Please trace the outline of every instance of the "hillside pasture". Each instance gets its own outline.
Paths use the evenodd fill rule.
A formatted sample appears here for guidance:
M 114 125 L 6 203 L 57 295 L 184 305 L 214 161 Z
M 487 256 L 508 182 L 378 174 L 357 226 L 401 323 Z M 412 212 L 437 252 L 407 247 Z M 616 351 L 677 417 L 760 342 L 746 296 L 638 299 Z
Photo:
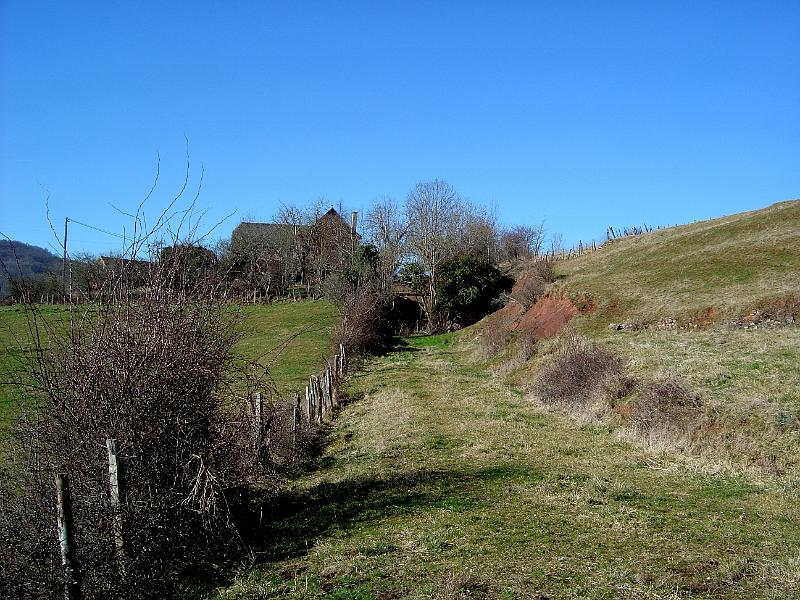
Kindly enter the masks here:
M 8 426 L 16 414 L 20 390 L 15 384 L 26 381 L 22 376 L 27 353 L 32 350 L 31 333 L 29 315 L 22 305 L 0 306 L 0 437 L 4 428 Z M 50 323 L 55 324 L 68 316 L 68 311 L 62 305 L 40 305 L 38 309 L 42 317 Z M 45 331 L 41 330 L 39 335 L 44 335 Z M 46 343 L 46 339 L 42 338 L 42 343 Z
M 582 321 L 591 329 L 603 328 L 612 322 L 654 322 L 667 318 L 689 321 L 712 310 L 712 316 L 718 321 L 739 316 L 763 299 L 800 292 L 800 200 L 777 203 L 767 208 L 614 240 L 595 252 L 556 263 L 559 281 L 573 296 L 587 295 L 596 301 L 598 308 Z
M 256 360 L 268 370 L 281 395 L 303 390 L 310 375 L 318 373 L 332 354 L 332 331 L 338 320 L 338 308 L 326 300 L 307 300 L 296 302 L 282 302 L 265 305 L 246 305 L 241 308 L 243 337 L 235 347 L 235 351 L 247 359 Z

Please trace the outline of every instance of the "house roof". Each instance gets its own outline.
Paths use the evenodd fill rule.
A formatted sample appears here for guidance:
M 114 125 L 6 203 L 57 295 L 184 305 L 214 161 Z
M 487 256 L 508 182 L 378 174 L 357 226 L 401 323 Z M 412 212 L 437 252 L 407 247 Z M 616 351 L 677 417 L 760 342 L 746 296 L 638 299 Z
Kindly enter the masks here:
M 310 225 L 297 225 L 277 223 L 243 222 L 243 221 L 233 231 L 232 237 L 257 237 L 263 239 L 280 239 L 281 237 L 295 235 L 309 229 Z M 350 230 L 351 226 L 333 207 L 331 209 L 318 218 L 317 222 L 323 221 L 328 222 L 338 222 L 343 226 Z M 356 233 L 357 239 L 361 239 L 360 235 Z
M 275 223 L 241 222 L 234 230 L 234 235 L 255 235 L 259 236 L 288 235 L 308 229 L 308 225 L 296 225 Z
M 152 263 L 148 260 L 134 259 L 110 256 L 101 256 L 100 260 L 106 267 L 115 267 L 119 265 L 137 267 L 144 267 L 148 266 Z

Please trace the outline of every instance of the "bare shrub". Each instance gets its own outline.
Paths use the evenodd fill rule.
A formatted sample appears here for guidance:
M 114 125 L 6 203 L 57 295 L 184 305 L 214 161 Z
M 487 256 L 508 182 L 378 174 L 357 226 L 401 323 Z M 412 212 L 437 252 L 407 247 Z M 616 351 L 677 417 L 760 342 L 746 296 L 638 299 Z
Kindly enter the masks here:
M 682 382 L 675 378 L 652 382 L 645 387 L 640 397 L 630 406 L 629 420 L 630 426 L 640 434 L 651 434 L 658 431 L 668 435 L 686 435 L 692 424 L 696 422 L 700 414 L 703 404 L 700 397 L 690 392 Z
M 325 279 L 320 286 L 322 296 L 336 303 L 340 304 L 346 301 L 347 297 L 352 294 L 354 288 L 353 284 L 349 281 L 340 273 L 331 273 Z
M 554 266 L 554 261 L 546 258 L 542 258 L 534 262 L 531 271 L 546 282 L 551 283 L 555 282 L 557 279 Z
M 499 242 L 500 248 L 500 253 L 503 260 L 516 260 L 521 258 L 536 257 L 540 255 L 545 238 L 544 222 L 535 227 L 525 226 L 517 226 L 511 229 L 502 232 Z
M 511 333 L 500 323 L 496 323 L 488 324 L 483 328 L 479 337 L 479 342 L 484 353 L 487 357 L 491 357 L 497 354 L 506 348 L 511 337 Z
M 530 360 L 537 353 L 537 341 L 535 335 L 529 331 L 521 331 L 518 337 L 518 358 L 523 362 Z
M 542 258 L 535 261 L 531 266 L 520 278 L 514 286 L 511 294 L 512 298 L 518 302 L 526 309 L 533 305 L 537 300 L 545 295 L 550 284 L 556 280 L 552 259 Z
M 533 305 L 539 298 L 543 296 L 547 288 L 547 284 L 543 279 L 530 274 L 526 274 L 517 282 L 512 291 L 511 295 L 513 299 L 521 304 L 526 309 Z
M 122 276 L 113 291 L 118 303 L 72 305 L 64 322 L 47 321 L 29 304 L 31 334 L 36 341 L 27 376 L 34 383 L 26 388 L 14 444 L 20 471 L 11 485 L 21 486 L 22 495 L 6 492 L 3 512 L 11 539 L 5 548 L 18 547 L 5 585 L 19 585 L 25 572 L 25 585 L 53 586 L 59 572 L 41 568 L 54 562 L 57 549 L 51 509 L 34 513 L 17 500 L 26 495 L 31 506 L 53 505 L 53 478 L 56 473 L 68 474 L 74 503 L 77 559 L 83 574 L 84 593 L 90 597 L 112 589 L 116 596 L 148 594 L 132 585 L 146 580 L 154 594 L 168 594 L 171 586 L 209 560 L 240 550 L 227 513 L 225 493 L 251 479 L 259 460 L 251 410 L 257 389 L 268 405 L 262 410 L 268 427 L 272 417 L 270 388 L 263 375 L 236 360 L 231 350 L 238 336 L 234 310 L 193 287 L 175 286 L 180 277 L 173 268 L 153 264 L 144 287 L 127 289 Z M 112 516 L 108 495 L 106 438 L 117 439 L 119 457 L 124 466 L 127 491 L 124 505 L 126 581 L 122 580 L 113 549 Z M 23 552 L 18 544 L 33 531 L 41 532 L 42 543 Z
M 55 494 L 54 490 L 41 493 L 28 478 L 4 469 L 0 474 L 0 525 L 0 590 L 4 597 L 31 598 L 54 598 L 63 593 L 63 581 L 57 576 L 61 565 L 57 547 L 55 543 L 56 521 Z
M 394 333 L 388 316 L 391 310 L 391 303 L 383 296 L 369 288 L 360 288 L 347 295 L 341 304 L 341 321 L 334 330 L 333 337 L 334 346 L 344 345 L 348 352 L 352 355 L 365 355 L 385 352 L 391 345 Z
M 634 384 L 633 380 L 624 373 L 624 361 L 610 351 L 577 337 L 568 339 L 553 359 L 543 366 L 533 387 L 534 391 L 541 401 L 548 405 L 562 405 L 579 409 L 585 407 L 599 399 L 606 401 L 623 396 L 631 390 Z
M 142 229 L 143 217 L 136 215 L 133 242 L 108 268 L 100 291 L 80 304 L 70 302 L 59 318 L 45 317 L 34 303 L 26 304 L 30 342 L 25 348 L 26 370 L 20 378 L 20 417 L 11 440 L 7 443 L 9 468 L 0 481 L 0 589 L 9 597 L 47 597 L 64 593 L 55 523 L 55 474 L 67 474 L 73 500 L 74 546 L 84 597 L 173 597 L 194 577 L 206 577 L 210 567 L 247 556 L 229 510 L 229 497 L 255 478 L 274 477 L 274 464 L 262 441 L 278 418 L 273 389 L 262 368 L 237 359 L 232 350 L 240 332 L 235 309 L 221 300 L 219 279 L 208 270 L 188 269 L 191 253 L 174 253 L 168 261 L 157 261 L 159 248 L 150 242 L 170 218 L 165 211 L 150 231 Z M 109 472 L 106 439 L 115 439 L 126 485 L 121 504 L 124 544 L 122 557 L 115 552 L 114 515 L 109 495 Z M 174 246 L 184 246 L 175 233 Z M 176 214 L 191 216 L 191 209 Z

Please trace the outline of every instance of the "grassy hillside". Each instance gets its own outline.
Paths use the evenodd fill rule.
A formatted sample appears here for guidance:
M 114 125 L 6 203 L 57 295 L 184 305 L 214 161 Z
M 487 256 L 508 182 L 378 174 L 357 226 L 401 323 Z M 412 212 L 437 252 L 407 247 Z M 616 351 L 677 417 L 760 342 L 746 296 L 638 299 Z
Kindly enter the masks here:
M 244 338 L 237 344 L 236 351 L 247 358 L 257 360 L 267 368 L 281 392 L 285 394 L 302 390 L 311 374 L 316 374 L 331 355 L 331 336 L 333 328 L 338 322 L 338 310 L 332 303 L 322 300 L 312 301 L 290 302 L 267 305 L 247 305 L 242 308 Z
M 800 508 L 797 483 L 768 475 L 759 478 L 712 474 L 695 461 L 670 453 L 653 452 L 615 437 L 605 426 L 583 424 L 557 413 L 544 410 L 473 362 L 468 348 L 451 336 L 412 339 L 410 349 L 370 361 L 350 382 L 350 393 L 359 400 L 346 407 L 336 421 L 331 443 L 319 469 L 295 481 L 285 494 L 265 501 L 262 514 L 272 516 L 247 534 L 259 558 L 254 570 L 217 594 L 219 599 L 246 598 L 430 599 L 435 598 L 525 599 L 530 598 L 786 598 L 800 595 Z
M 644 235 L 616 240 L 594 253 L 558 263 L 557 272 L 570 294 L 588 293 L 597 303 L 597 310 L 584 322 L 590 327 L 599 328 L 614 322 L 656 321 L 669 317 L 691 319 L 713 307 L 713 317 L 717 319 L 739 315 L 760 300 L 800 290 L 800 200 L 777 203 L 764 209 L 652 232 Z
M 757 307 L 797 318 L 800 307 L 800 201 L 790 201 L 759 210 L 617 240 L 595 253 L 556 263 L 558 277 L 553 296 L 560 297 L 562 287 L 583 311 L 568 326 L 567 332 L 583 334 L 624 360 L 624 373 L 635 379 L 635 385 L 620 398 L 610 397 L 603 406 L 603 422 L 631 430 L 630 413 L 646 405 L 651 384 L 667 381 L 677 382 L 702 404 L 695 421 L 681 428 L 682 434 L 644 440 L 710 460 L 796 475 L 800 460 L 800 329 L 795 325 L 750 328 L 729 327 L 730 319 L 741 317 Z M 491 361 L 523 389 L 530 389 L 561 344 L 561 339 L 540 343 L 531 358 L 519 359 L 519 348 L 524 328 L 509 332 L 510 343 L 494 355 Z M 500 311 L 477 326 L 483 345 L 503 337 L 495 332 L 505 323 Z M 608 322 L 654 325 L 667 318 L 677 319 L 677 328 L 644 327 L 628 331 L 609 331 Z M 665 404 L 652 410 L 666 411 Z M 570 366 L 578 373 L 580 364 Z M 535 305 L 546 305 L 550 298 Z

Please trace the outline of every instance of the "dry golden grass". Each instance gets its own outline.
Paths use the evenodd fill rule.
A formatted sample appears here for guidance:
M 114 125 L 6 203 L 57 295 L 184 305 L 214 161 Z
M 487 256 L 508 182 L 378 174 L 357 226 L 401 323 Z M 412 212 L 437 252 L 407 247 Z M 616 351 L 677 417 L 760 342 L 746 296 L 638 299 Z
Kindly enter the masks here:
M 788 327 L 765 330 L 728 329 L 723 327 L 705 330 L 598 332 L 591 335 L 593 341 L 623 359 L 625 374 L 633 377 L 637 383 L 623 398 L 593 396 L 586 406 L 558 410 L 581 423 L 597 423 L 618 428 L 624 439 L 643 445 L 657 452 L 665 451 L 705 463 L 697 468 L 710 472 L 778 473 L 790 478 L 800 476 L 800 327 Z M 646 392 L 652 383 L 672 379 L 679 381 L 693 397 L 700 397 L 696 408 L 678 415 L 662 414 L 645 430 L 636 427 L 636 411 L 647 404 Z M 524 389 L 533 390 L 544 367 L 554 364 L 560 347 L 571 334 L 565 332 L 563 336 L 546 344 L 534 359 L 518 366 L 510 372 L 500 366 L 495 368 L 496 375 Z M 531 401 L 539 402 L 537 395 Z

